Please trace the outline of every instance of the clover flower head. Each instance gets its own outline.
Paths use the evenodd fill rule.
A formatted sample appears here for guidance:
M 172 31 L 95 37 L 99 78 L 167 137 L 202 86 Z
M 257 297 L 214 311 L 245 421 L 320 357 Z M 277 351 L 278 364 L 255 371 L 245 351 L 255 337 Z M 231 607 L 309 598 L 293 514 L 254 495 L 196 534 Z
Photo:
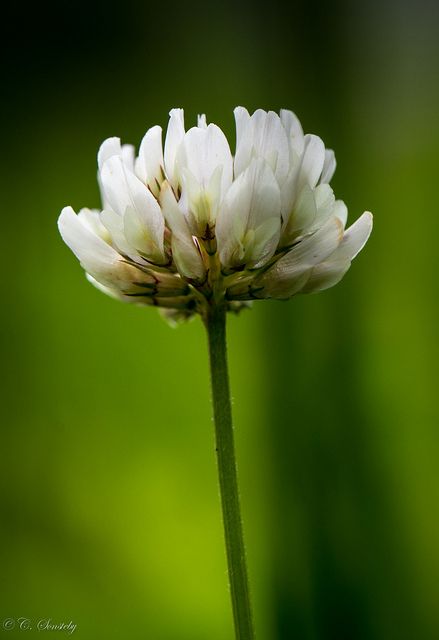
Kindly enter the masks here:
M 216 124 L 207 124 L 205 115 L 199 116 L 197 125 L 185 131 L 183 109 L 172 109 L 163 147 L 161 126 L 154 126 L 145 133 L 136 158 L 134 147 L 121 144 L 117 137 L 104 140 L 98 154 L 98 180 L 102 197 L 102 210 L 82 209 L 77 215 L 70 206 L 62 210 L 58 224 L 63 239 L 79 259 L 90 281 L 105 293 L 124 301 L 161 307 L 171 317 L 188 317 L 196 313 L 204 315 L 210 304 L 225 304 L 229 310 L 236 310 L 256 299 L 288 299 L 296 294 L 321 291 L 338 283 L 367 240 L 372 228 L 372 215 L 367 211 L 346 230 L 347 209 L 343 201 L 336 199 L 329 184 L 336 166 L 334 153 L 315 135 L 303 133 L 299 120 L 291 111 L 281 110 L 280 114 L 258 110 L 251 115 L 241 106 L 235 109 L 237 141 L 234 157 L 224 133 Z

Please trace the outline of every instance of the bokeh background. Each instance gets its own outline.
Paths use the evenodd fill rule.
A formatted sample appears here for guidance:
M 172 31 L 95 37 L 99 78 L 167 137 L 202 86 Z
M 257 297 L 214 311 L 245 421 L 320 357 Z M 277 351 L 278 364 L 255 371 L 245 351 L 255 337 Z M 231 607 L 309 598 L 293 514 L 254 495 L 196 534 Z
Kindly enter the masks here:
M 262 640 L 433 640 L 439 638 L 438 300 L 439 42 L 438 4 L 427 0 L 278 2 L 200 3 L 80 0 L 10 7 L 2 28 L 10 38 L 3 56 L 1 204 L 3 309 L 1 314 L 2 364 L 0 620 L 23 617 L 77 624 L 75 635 L 86 640 L 230 640 L 232 635 L 214 457 L 205 337 L 199 320 L 171 330 L 155 311 L 117 304 L 88 285 L 76 260 L 57 235 L 56 220 L 62 206 L 99 206 L 94 155 L 101 141 L 112 134 L 137 145 L 149 125 L 166 125 L 169 108 L 184 106 L 188 124 L 202 111 L 234 140 L 233 106 L 294 109 L 308 131 L 317 133 L 337 152 L 336 193 L 348 203 L 352 221 L 366 208 L 376 213 L 373 237 L 340 286 L 320 295 L 260 304 L 229 323 L 230 364 L 245 525 L 258 636 Z M 20 639 L 24 631 L 0 629 L 1 636 Z

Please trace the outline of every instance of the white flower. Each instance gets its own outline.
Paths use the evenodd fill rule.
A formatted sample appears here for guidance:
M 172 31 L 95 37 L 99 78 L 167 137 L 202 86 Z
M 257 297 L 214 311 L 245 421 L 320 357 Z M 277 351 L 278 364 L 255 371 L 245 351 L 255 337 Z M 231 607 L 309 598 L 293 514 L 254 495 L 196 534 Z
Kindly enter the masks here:
M 252 115 L 239 106 L 235 111 L 237 138 L 234 158 L 224 133 L 215 124 L 207 124 L 205 115 L 199 117 L 197 126 L 185 131 L 183 109 L 172 109 L 163 149 L 161 127 L 154 126 L 145 133 L 136 158 L 133 146 L 121 144 L 119 138 L 108 138 L 98 152 L 98 177 L 102 198 L 102 211 L 83 209 L 76 215 L 71 207 L 64 208 L 58 222 L 61 236 L 78 258 L 92 283 L 106 293 L 122 300 L 161 307 L 185 317 L 199 311 L 202 315 L 211 303 L 225 303 L 232 310 L 249 300 L 265 298 L 286 299 L 296 294 L 320 291 L 336 284 L 348 270 L 352 260 L 366 243 L 372 228 L 372 215 L 367 211 L 346 231 L 347 209 L 342 200 L 336 200 L 329 183 L 336 166 L 333 150 L 326 150 L 322 139 L 310 134 L 304 135 L 300 122 L 291 111 L 281 110 L 280 114 L 258 110 Z

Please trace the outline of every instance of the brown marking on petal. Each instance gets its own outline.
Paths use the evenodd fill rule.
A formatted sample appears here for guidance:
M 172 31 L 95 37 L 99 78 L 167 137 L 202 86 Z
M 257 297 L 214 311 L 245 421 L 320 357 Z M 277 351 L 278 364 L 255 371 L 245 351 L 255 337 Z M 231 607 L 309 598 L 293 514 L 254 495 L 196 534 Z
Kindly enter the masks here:
M 196 309 L 197 304 L 196 300 L 192 298 L 192 299 L 189 300 L 187 305 L 187 309 L 191 311 Z
M 172 257 L 168 256 L 168 258 L 166 262 L 162 263 L 158 263 L 151 260 L 143 256 L 141 256 L 142 260 L 153 266 L 162 268 L 166 268 L 172 265 Z
M 250 283 L 247 288 L 247 291 L 240 294 L 234 294 L 229 292 L 229 290 L 226 291 L 226 299 L 230 301 L 240 301 L 261 299 L 255 295 L 264 289 L 264 287 L 253 287 Z
M 201 239 L 205 241 L 211 241 L 215 239 L 215 227 L 214 225 L 212 226 L 208 223 L 207 222 L 204 230 L 203 235 L 200 236 Z M 216 247 L 215 250 L 216 252 Z
M 196 236 L 192 236 L 192 239 L 200 256 L 201 258 L 202 256 L 202 251 L 201 246 L 199 240 Z
M 155 292 L 134 292 L 136 293 L 130 292 L 122 292 L 123 295 L 130 297 L 140 297 L 153 298 L 153 297 L 155 294 Z
M 187 283 L 197 288 L 199 287 L 201 288 L 207 283 L 208 277 L 208 270 L 207 270 L 203 279 L 202 280 L 194 278 L 186 277 L 185 279 Z
M 345 231 L 344 226 L 341 220 L 337 217 L 335 217 L 335 221 L 337 226 L 338 226 L 338 236 L 339 243 L 342 241 L 344 234 Z
M 140 264 L 134 261 L 130 258 L 129 257 L 124 255 L 123 257 L 124 258 L 119 260 L 119 262 L 123 263 L 138 269 L 139 270 L 143 273 L 145 273 L 152 276 L 152 272 L 143 265 Z
M 155 283 L 149 283 L 139 282 L 133 281 L 132 284 L 139 287 L 147 289 L 150 289 L 151 291 L 157 288 L 157 284 Z

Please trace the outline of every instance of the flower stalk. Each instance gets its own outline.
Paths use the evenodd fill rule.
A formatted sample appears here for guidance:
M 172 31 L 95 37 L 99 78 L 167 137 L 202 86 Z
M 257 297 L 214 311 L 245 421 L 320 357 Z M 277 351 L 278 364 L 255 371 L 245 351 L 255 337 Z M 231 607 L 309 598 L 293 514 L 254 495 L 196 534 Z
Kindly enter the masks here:
M 213 304 L 204 318 L 208 339 L 215 433 L 215 444 L 224 530 L 229 580 L 236 640 L 255 640 L 250 598 L 249 585 L 240 504 L 231 406 L 227 356 L 226 333 L 226 304 Z

